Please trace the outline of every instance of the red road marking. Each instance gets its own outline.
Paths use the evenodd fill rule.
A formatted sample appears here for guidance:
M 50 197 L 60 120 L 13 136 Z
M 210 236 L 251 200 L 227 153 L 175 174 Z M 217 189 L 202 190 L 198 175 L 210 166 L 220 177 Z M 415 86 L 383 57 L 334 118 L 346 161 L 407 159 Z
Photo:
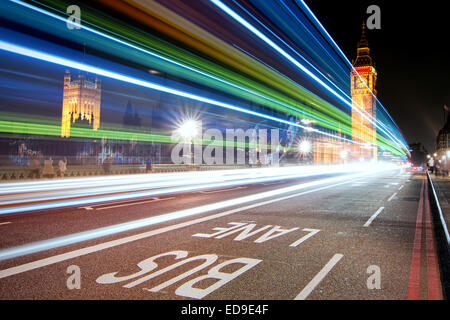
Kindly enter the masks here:
M 420 300 L 420 281 L 421 261 L 422 239 L 423 218 L 424 218 L 423 212 L 425 212 L 425 231 L 426 240 L 425 238 L 427 261 L 427 293 L 428 300 L 441 300 L 441 297 L 439 285 L 440 279 L 438 271 L 436 253 L 434 243 L 434 238 L 430 207 L 428 196 L 428 182 L 425 182 L 426 177 L 423 177 L 420 195 L 419 205 L 417 213 L 416 226 L 411 266 L 410 277 L 408 288 L 408 300 Z
M 428 194 L 428 182 L 425 185 L 425 205 L 426 239 L 426 244 L 427 266 L 427 272 L 428 296 L 428 300 L 441 300 L 441 297 L 439 285 L 440 279 L 437 266 L 437 261 L 434 243 L 434 237 L 431 216 Z
M 408 288 L 408 300 L 420 300 L 420 277 L 421 255 L 422 229 L 423 203 L 424 178 L 423 176 L 420 194 L 419 205 L 417 213 L 416 226 L 411 266 L 410 274 L 410 278 Z

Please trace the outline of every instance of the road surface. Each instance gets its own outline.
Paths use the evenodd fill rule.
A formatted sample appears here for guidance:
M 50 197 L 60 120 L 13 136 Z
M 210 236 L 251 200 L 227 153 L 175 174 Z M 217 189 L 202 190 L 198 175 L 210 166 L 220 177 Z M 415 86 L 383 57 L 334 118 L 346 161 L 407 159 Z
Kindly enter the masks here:
M 344 180 L 319 182 L 326 179 L 333 179 L 334 175 L 265 182 L 148 197 L 10 214 L 0 215 L 0 287 L 0 299 L 144 299 L 157 300 L 188 299 L 221 300 L 364 299 L 438 299 L 442 298 L 431 227 L 425 175 L 396 171 Z M 145 221 L 146 225 L 133 227 L 125 223 Z M 240 203 L 223 205 L 227 200 L 246 199 Z M 191 213 L 192 208 L 206 209 Z M 253 200 L 252 195 L 265 195 Z M 286 191 L 271 195 L 276 190 Z M 113 229 L 125 225 L 126 229 Z M 174 216 L 180 212 L 186 215 Z

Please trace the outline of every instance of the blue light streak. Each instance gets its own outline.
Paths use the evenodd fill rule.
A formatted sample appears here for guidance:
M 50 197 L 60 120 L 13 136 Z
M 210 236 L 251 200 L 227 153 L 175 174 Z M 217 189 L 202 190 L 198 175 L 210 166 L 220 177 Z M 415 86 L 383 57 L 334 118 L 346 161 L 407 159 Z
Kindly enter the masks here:
M 209 0 L 213 3 L 223 11 L 229 15 L 269 45 L 284 57 L 296 66 L 319 84 L 332 94 L 351 108 L 357 112 L 381 131 L 394 140 L 393 142 L 398 146 L 407 150 L 404 144 L 400 141 L 388 130 L 383 126 L 378 125 L 376 119 L 374 120 L 372 116 L 368 115 L 365 111 L 354 107 L 351 102 L 345 99 L 299 62 L 288 53 L 257 29 L 254 27 L 234 11 L 219 0 Z
M 117 80 L 137 85 L 143 87 L 178 96 L 232 110 L 248 114 L 262 118 L 285 124 L 300 128 L 306 129 L 307 127 L 294 122 L 249 110 L 244 108 L 215 100 L 190 93 L 164 86 L 151 82 L 135 78 L 88 65 L 64 58 L 63 58 L 20 46 L 4 41 L 0 41 L 0 49 L 13 53 L 49 62 L 55 64 L 84 71 Z M 314 128 L 314 132 L 341 140 L 356 144 L 363 145 L 362 143 L 358 142 L 322 131 Z

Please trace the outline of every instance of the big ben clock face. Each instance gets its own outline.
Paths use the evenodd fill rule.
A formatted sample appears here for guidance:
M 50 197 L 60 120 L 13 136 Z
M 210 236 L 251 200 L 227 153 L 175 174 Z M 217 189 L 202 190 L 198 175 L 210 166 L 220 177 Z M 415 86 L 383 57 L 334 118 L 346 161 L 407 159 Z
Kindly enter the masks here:
M 358 80 L 357 84 L 357 88 L 360 89 L 362 89 L 366 87 L 365 83 L 363 81 L 359 80 Z
M 355 88 L 358 89 L 362 89 L 366 88 L 366 86 L 365 82 L 358 78 L 357 79 L 356 81 L 355 79 Z

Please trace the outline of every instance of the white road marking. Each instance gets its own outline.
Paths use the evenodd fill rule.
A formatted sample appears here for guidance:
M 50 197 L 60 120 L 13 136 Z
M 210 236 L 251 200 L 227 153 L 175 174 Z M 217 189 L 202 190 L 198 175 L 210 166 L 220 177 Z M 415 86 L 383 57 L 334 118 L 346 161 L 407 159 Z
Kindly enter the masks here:
M 141 204 L 156 202 L 160 201 L 171 200 L 175 198 L 176 197 L 171 197 L 167 198 L 163 198 L 163 199 L 158 198 L 154 198 L 151 200 L 141 201 L 139 202 L 127 203 L 111 206 L 97 208 L 94 210 L 101 210 L 114 208 L 128 206 L 136 205 Z
M 208 194 L 216 193 L 221 192 L 233 191 L 235 190 L 244 189 L 248 187 L 234 187 L 236 188 L 221 189 L 217 190 L 205 191 L 199 191 L 199 193 Z
M 388 202 L 392 200 L 397 194 L 397 192 L 393 194 L 388 200 Z
M 325 277 L 331 270 L 340 260 L 343 256 L 343 254 L 335 254 L 331 259 L 308 284 L 294 299 L 295 300 L 305 300 L 309 295 L 315 288 Z
M 263 185 L 267 185 L 265 186 L 269 185 L 272 185 L 281 183 L 281 181 L 274 181 L 276 182 L 272 182 L 260 183 Z
M 178 229 L 225 216 L 262 206 L 315 192 L 338 186 L 351 182 L 352 181 L 346 181 L 294 194 L 257 203 L 211 215 L 170 226 L 165 227 L 134 235 L 114 240 L 83 248 L 42 259 L 16 266 L 6 269 L 0 270 L 0 279 L 46 266 L 78 257 L 91 253 L 118 246 L 127 243 L 150 237 Z
M 0 225 L 12 224 L 10 223 L 12 222 L 4 222 L 0 223 Z
M 403 189 L 404 185 L 401 185 L 398 189 L 399 191 Z
M 110 202 L 106 202 L 94 204 L 87 206 L 77 207 L 80 209 L 92 210 L 95 207 L 103 206 L 105 205 L 120 204 L 124 203 L 133 202 L 137 201 L 139 199 L 131 199 L 129 200 L 125 200 Z M 151 199 L 156 199 L 159 197 L 151 197 Z
M 357 182 L 353 184 L 351 185 L 353 186 L 361 186 L 367 184 L 367 182 Z
M 368 227 L 372 222 L 384 209 L 384 207 L 380 207 L 369 219 L 364 225 L 364 227 Z
M 290 243 L 290 247 L 295 247 L 302 243 L 322 230 L 317 229 L 314 229 L 306 228 L 301 231 L 304 231 L 308 232 L 310 233 L 304 236 L 298 240 L 291 244 Z

